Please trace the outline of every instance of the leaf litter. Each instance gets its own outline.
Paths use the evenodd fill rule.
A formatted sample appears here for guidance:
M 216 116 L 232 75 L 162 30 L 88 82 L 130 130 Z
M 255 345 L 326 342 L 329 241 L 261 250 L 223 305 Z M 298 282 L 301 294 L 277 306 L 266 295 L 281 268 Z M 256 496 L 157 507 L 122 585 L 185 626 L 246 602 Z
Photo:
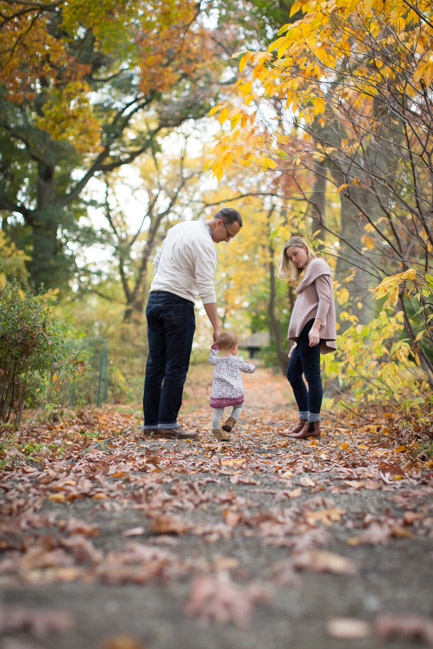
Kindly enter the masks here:
M 256 384 L 249 380 L 250 400 L 229 444 L 215 442 L 210 433 L 210 408 L 200 405 L 182 416 L 182 426 L 201 432 L 197 440 L 189 443 L 160 439 L 145 439 L 138 429 L 140 412 L 109 406 L 81 413 L 50 426 L 24 427 L 2 452 L 1 498 L 0 585 L 6 588 L 15 584 L 40 585 L 70 582 L 101 583 L 115 585 L 187 582 L 189 593 L 183 612 L 211 623 L 248 628 L 255 608 L 268 605 L 278 597 L 278 589 L 289 584 L 299 588 L 308 574 L 326 573 L 355 581 L 361 567 L 353 552 L 362 545 L 383 546 L 404 540 L 433 539 L 433 482 L 431 462 L 417 462 L 391 429 L 377 417 L 376 425 L 360 426 L 348 418 L 340 427 L 332 427 L 332 420 L 324 421 L 325 435 L 322 440 L 291 440 L 282 434 L 287 428 L 289 413 L 295 420 L 295 412 L 280 402 L 287 398 L 272 387 L 273 377 L 263 373 L 259 398 Z M 431 642 L 431 621 L 418 617 L 385 617 L 374 622 L 335 617 L 326 627 L 332 637 L 360 638 L 372 633 L 381 639 L 403 636 Z M 247 562 L 244 555 L 220 554 L 234 543 L 247 546 L 253 542 L 265 555 L 269 547 L 282 554 L 278 561 Z M 16 613 L 15 629 L 24 624 L 35 637 L 51 619 L 41 612 L 39 627 L 33 616 Z M 263 397 L 263 388 L 270 397 L 270 409 L 256 407 Z M 32 442 L 39 447 L 31 456 L 19 450 Z

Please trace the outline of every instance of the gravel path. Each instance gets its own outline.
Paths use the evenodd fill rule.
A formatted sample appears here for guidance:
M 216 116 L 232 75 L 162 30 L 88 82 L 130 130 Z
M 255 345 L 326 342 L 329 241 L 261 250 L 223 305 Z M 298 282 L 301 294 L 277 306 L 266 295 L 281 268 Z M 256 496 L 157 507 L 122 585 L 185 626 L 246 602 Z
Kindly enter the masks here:
M 224 649 L 362 649 L 404 649 L 433 647 L 433 480 L 430 467 L 420 463 L 407 466 L 407 456 L 395 445 L 383 423 L 360 428 L 325 420 L 326 433 L 320 442 L 293 441 L 281 435 L 295 411 L 286 409 L 286 383 L 261 371 L 254 382 L 246 380 L 247 400 L 243 418 L 230 444 L 218 444 L 210 437 L 210 410 L 204 405 L 186 408 L 182 424 L 201 430 L 198 441 L 189 442 L 144 439 L 129 418 L 105 440 L 54 467 L 47 463 L 4 475 L 0 579 L 2 603 L 0 610 L 1 649 Z

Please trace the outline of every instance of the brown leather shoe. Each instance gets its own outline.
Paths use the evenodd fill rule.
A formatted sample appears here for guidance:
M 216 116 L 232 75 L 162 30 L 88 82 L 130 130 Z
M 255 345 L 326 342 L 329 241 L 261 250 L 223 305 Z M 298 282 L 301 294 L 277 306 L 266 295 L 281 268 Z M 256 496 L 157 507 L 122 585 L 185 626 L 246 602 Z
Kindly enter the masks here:
M 299 422 L 290 429 L 286 429 L 282 431 L 279 433 L 281 436 L 288 437 L 292 436 L 301 431 L 302 431 L 306 423 L 306 420 L 299 420 Z
M 305 439 L 311 437 L 315 438 L 319 438 L 321 435 L 320 425 L 320 421 L 312 422 L 306 422 L 304 424 L 302 430 L 295 434 L 292 434 L 291 437 L 295 439 Z
M 172 438 L 183 439 L 191 439 L 195 438 L 199 433 L 191 431 L 186 431 L 179 426 L 177 426 L 173 428 L 159 428 L 155 430 L 155 434 L 160 437 Z

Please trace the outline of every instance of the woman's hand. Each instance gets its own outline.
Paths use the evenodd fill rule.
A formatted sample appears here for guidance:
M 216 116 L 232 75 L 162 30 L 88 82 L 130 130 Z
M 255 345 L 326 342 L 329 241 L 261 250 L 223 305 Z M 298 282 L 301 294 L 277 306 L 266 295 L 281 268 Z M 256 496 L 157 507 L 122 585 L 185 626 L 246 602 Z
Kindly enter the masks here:
M 297 344 L 295 342 L 290 349 L 288 355 L 288 359 L 290 359 Z
M 309 345 L 310 347 L 315 346 L 320 342 L 320 336 L 319 329 L 314 326 L 313 326 L 310 331 L 308 335 L 309 335 Z

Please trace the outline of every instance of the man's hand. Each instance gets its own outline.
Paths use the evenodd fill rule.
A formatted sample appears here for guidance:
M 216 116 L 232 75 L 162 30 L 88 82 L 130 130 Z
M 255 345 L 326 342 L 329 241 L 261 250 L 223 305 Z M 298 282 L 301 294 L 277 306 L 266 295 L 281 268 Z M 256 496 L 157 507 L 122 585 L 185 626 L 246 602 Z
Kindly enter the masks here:
M 207 315 L 213 327 L 213 340 L 216 344 L 218 336 L 221 332 L 221 328 L 219 320 L 217 313 L 217 303 L 205 303 L 204 306 Z

